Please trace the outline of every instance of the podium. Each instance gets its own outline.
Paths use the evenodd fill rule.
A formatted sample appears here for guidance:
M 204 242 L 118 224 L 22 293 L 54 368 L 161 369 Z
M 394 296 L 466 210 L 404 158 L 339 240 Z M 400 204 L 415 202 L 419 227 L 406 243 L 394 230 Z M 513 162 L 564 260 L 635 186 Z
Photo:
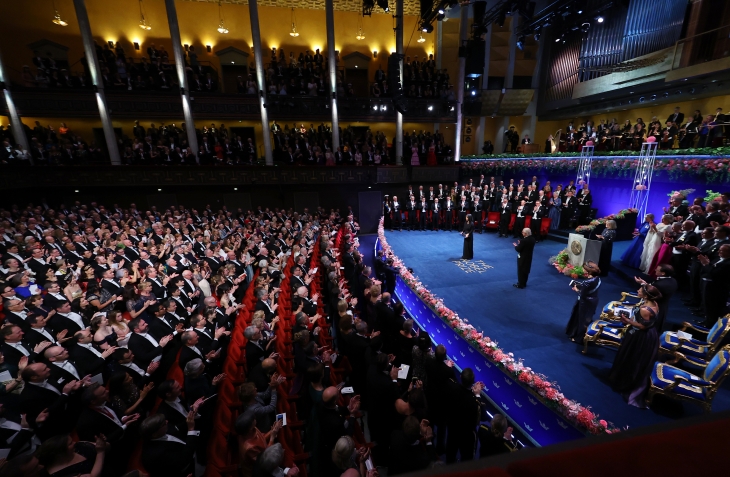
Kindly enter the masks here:
M 568 251 L 570 264 L 574 266 L 581 266 L 587 261 L 599 262 L 602 241 L 587 239 L 582 234 L 571 233 L 568 240 Z
M 521 147 L 521 152 L 524 154 L 540 153 L 540 145 L 535 143 L 531 143 L 533 144 L 522 144 Z

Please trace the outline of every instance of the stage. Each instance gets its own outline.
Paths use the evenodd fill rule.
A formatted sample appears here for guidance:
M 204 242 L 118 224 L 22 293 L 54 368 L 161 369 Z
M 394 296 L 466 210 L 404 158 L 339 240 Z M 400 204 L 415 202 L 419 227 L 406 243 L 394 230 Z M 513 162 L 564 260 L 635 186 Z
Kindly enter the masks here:
M 499 344 L 503 350 L 523 359 L 525 364 L 558 384 L 565 396 L 589 407 L 602 418 L 622 428 L 648 425 L 703 413 L 699 406 L 658 398 L 653 409 L 643 410 L 627 405 L 620 396 L 612 391 L 605 381 L 616 353 L 615 349 L 590 346 L 587 355 L 581 353 L 582 347 L 569 341 L 564 331 L 577 294 L 568 287 L 569 278 L 559 274 L 548 262 L 549 257 L 564 249 L 566 244 L 549 241 L 538 243 L 535 248 L 531 274 L 526 289 L 517 289 L 512 286 L 516 281 L 516 257 L 511 238 L 499 238 L 495 232 L 474 235 L 474 259 L 468 263 L 461 261 L 463 238 L 456 232 L 386 232 L 386 237 L 395 254 L 401 258 L 426 287 L 443 300 L 444 304 Z M 627 281 L 614 271 L 607 277 L 602 277 L 602 285 L 599 293 L 601 306 L 606 302 L 620 298 L 620 291 L 636 291 L 637 285 Z M 672 299 L 665 329 L 669 329 L 693 317 L 681 303 L 681 296 Z M 712 403 L 715 411 L 730 409 L 730 384 L 726 381 Z M 360 237 L 361 251 L 369 264 L 376 235 Z M 629 242 L 617 242 L 614 247 L 614 261 L 618 258 Z

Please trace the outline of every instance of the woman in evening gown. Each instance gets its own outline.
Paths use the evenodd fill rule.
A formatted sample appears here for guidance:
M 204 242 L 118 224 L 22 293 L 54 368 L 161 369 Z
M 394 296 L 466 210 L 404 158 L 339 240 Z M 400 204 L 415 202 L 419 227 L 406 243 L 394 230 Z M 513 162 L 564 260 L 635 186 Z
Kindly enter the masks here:
M 437 160 L 435 152 L 435 147 L 432 141 L 431 144 L 428 149 L 427 161 L 427 165 L 430 166 L 436 166 L 437 164 Z
M 654 224 L 654 214 L 646 214 L 644 221 L 634 234 L 634 238 L 629 246 L 622 255 L 621 258 L 622 263 L 633 268 L 640 268 L 641 262 L 641 257 L 644 247 L 644 243 L 647 235 L 652 224 Z
M 468 214 L 465 221 L 463 229 L 461 233 L 464 237 L 463 252 L 461 259 L 466 260 L 471 260 L 473 257 L 473 237 L 474 225 L 472 215 Z
M 560 217 L 562 205 L 562 200 L 560 196 L 558 191 L 554 191 L 550 200 L 550 206 L 549 210 L 548 215 L 551 220 L 550 226 L 550 230 L 558 230 L 560 223 Z
M 649 273 L 651 264 L 655 254 L 657 253 L 662 244 L 663 236 L 665 231 L 673 222 L 673 217 L 671 214 L 667 214 L 662 217 L 661 223 L 652 225 L 649 230 L 644 245 L 644 249 L 642 253 L 640 269 L 645 273 Z
M 418 166 L 420 165 L 420 161 L 418 151 L 418 146 L 414 146 L 410 149 L 412 150 L 411 165 L 412 166 Z
M 676 238 L 676 233 L 669 229 L 667 229 L 664 234 L 663 242 L 658 252 L 655 254 L 647 273 L 652 279 L 657 279 L 656 270 L 659 265 L 666 264 L 671 264 L 673 254 L 674 242 Z
M 658 333 L 655 325 L 658 311 L 657 299 L 661 299 L 661 294 L 657 288 L 651 285 L 644 285 L 637 291 L 643 302 L 635 306 L 632 317 L 621 315 L 621 321 L 626 324 L 631 325 L 627 331 L 619 348 L 609 376 L 609 381 L 614 391 L 621 393 L 630 405 L 646 409 L 645 398 L 650 374 L 657 358 L 659 342 Z
M 606 227 L 602 234 L 596 235 L 596 238 L 602 241 L 598 265 L 601 270 L 601 276 L 607 276 L 610 268 L 613 247 L 613 243 L 616 238 L 616 229 L 617 225 L 614 220 L 608 220 L 606 223 Z
M 600 268 L 593 262 L 586 262 L 583 267 L 588 278 L 586 280 L 576 281 L 572 289 L 579 294 L 578 298 L 572 310 L 569 322 L 566 328 L 566 334 L 570 337 L 571 341 L 582 344 L 587 329 L 592 321 L 598 305 L 598 290 L 601 284 L 600 276 Z

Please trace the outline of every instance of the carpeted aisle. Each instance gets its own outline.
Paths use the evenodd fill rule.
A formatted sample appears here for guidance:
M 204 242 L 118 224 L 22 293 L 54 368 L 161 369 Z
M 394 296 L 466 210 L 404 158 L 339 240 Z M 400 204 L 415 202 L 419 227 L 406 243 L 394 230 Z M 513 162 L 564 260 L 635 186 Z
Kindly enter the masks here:
M 445 304 L 497 342 L 505 350 L 524 360 L 525 365 L 557 382 L 566 396 L 592 408 L 603 418 L 621 427 L 646 425 L 701 413 L 699 406 L 658 399 L 656 409 L 642 410 L 627 405 L 620 396 L 612 391 L 605 381 L 615 355 L 615 350 L 590 345 L 588 355 L 581 354 L 582 347 L 570 342 L 564 332 L 576 295 L 568 286 L 569 279 L 559 274 L 548 262 L 550 256 L 565 248 L 565 244 L 549 241 L 537 243 L 527 289 L 517 289 L 512 286 L 516 281 L 516 257 L 511 238 L 499 238 L 493 233 L 476 234 L 474 240 L 474 261 L 483 261 L 475 268 L 459 267 L 455 262 L 461 258 L 463 239 L 457 232 L 397 232 L 386 232 L 388 241 L 394 251 L 429 289 L 444 300 Z M 620 298 L 620 291 L 635 291 L 638 287 L 613 274 L 601 279 L 600 304 Z M 669 326 L 691 318 L 676 296 L 668 315 Z M 714 400 L 713 410 L 730 410 L 730 385 L 727 381 Z M 363 253 L 371 254 L 372 246 L 368 237 L 367 247 L 360 247 Z M 617 243 L 614 258 L 618 258 L 625 247 Z

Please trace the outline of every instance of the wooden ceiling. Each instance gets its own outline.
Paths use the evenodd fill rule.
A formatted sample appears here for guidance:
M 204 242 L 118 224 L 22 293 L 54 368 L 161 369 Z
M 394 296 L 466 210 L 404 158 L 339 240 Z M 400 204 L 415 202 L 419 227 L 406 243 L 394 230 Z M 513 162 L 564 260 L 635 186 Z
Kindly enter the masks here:
M 258 0 L 258 5 L 263 6 L 287 8 L 325 10 L 325 0 Z M 334 0 L 334 9 L 339 11 L 362 12 L 362 0 Z M 420 4 L 419 0 L 404 0 L 404 13 L 407 15 L 420 15 Z M 248 5 L 248 0 L 221 0 L 223 4 L 233 4 Z M 217 4 L 219 0 L 183 0 L 187 1 L 203 2 Z M 395 0 L 389 0 L 390 10 L 393 15 L 395 12 Z M 383 10 L 378 7 L 377 3 L 372 13 L 384 14 Z

